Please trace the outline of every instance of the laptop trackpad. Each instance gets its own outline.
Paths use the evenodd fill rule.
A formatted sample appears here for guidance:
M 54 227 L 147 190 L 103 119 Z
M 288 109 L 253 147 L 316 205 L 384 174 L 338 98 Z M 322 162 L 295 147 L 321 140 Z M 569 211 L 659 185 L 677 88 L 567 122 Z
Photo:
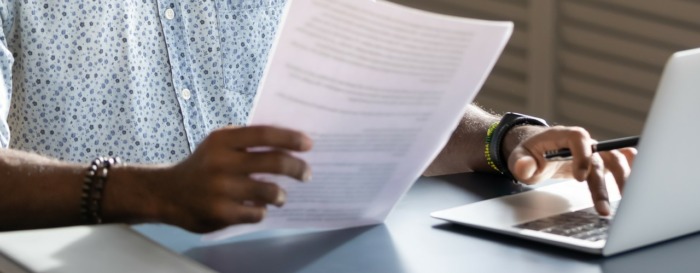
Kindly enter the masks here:
M 450 221 L 479 226 L 494 227 L 512 226 L 542 218 L 593 206 L 587 184 L 572 180 L 568 180 L 563 182 L 526 192 L 483 201 L 445 210 L 435 212 L 430 215 L 434 217 Z M 608 182 L 608 188 L 611 201 L 619 200 L 620 197 L 614 182 Z

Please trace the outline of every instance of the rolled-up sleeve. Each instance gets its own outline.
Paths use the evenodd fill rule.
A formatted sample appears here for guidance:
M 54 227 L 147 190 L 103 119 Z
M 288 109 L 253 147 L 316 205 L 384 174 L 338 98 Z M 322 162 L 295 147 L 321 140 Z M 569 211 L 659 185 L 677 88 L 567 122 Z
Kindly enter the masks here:
M 0 1 L 0 19 L 2 20 L 2 24 L 0 27 L 0 81 L 0 148 L 5 148 L 9 147 L 10 135 L 10 131 L 7 119 L 9 114 L 12 92 L 12 66 L 14 62 L 14 58 L 8 47 L 8 43 L 7 30 L 11 29 L 12 15 L 11 9 L 9 11 L 8 1 Z

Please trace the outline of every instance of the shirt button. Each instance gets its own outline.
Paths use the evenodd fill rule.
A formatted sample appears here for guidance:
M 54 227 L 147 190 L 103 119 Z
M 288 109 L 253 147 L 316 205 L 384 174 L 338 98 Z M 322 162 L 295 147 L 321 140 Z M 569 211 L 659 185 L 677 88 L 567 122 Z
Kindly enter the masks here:
M 165 10 L 165 18 L 169 20 L 171 20 L 175 17 L 175 13 L 173 9 L 169 8 Z
M 191 98 L 191 91 L 188 89 L 183 89 L 181 93 L 183 99 L 188 100 Z

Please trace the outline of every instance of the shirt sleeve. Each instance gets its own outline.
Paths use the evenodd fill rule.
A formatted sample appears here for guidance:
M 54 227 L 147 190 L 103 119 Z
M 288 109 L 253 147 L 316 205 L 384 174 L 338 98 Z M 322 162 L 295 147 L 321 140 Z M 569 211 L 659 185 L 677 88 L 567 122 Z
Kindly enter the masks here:
M 14 62 L 14 58 L 8 47 L 8 40 L 6 34 L 11 27 L 12 15 L 8 7 L 8 1 L 0 1 L 0 19 L 2 20 L 2 24 L 0 27 L 0 90 L 0 149 L 4 148 L 8 148 L 10 139 L 10 132 L 8 122 L 7 123 L 8 118 L 12 93 L 12 67 Z

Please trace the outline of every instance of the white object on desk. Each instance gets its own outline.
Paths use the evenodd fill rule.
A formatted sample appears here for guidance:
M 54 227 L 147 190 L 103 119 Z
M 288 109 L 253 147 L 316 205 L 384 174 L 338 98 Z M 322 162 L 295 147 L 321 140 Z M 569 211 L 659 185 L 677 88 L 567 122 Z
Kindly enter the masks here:
M 677 52 L 672 55 L 666 65 L 638 146 L 639 153 L 634 160 L 634 166 L 625 184 L 625 198 L 621 200 L 607 231 L 606 239 L 596 238 L 595 242 L 519 227 L 524 223 L 585 208 L 581 201 L 590 202 L 589 191 L 574 182 L 564 186 L 556 185 L 534 191 L 465 205 L 431 213 L 433 217 L 464 225 L 493 231 L 595 254 L 609 256 L 646 246 L 700 231 L 700 218 L 693 216 L 700 208 L 700 185 L 697 181 L 697 156 L 700 152 L 700 144 L 697 140 L 700 129 L 697 125 L 697 105 L 700 100 L 698 71 L 700 71 L 700 48 Z M 607 190 L 614 189 L 617 185 L 609 183 Z
M 0 272 L 6 273 L 35 272 L 56 273 L 69 272 L 73 273 L 90 272 L 214 272 L 209 269 L 171 251 L 146 238 L 124 225 L 101 225 L 99 226 L 81 226 L 61 228 L 8 232 L 0 232 Z
M 254 125 L 275 125 L 306 132 L 314 141 L 313 151 L 297 155 L 310 163 L 314 181 L 305 185 L 284 177 L 261 178 L 277 183 L 287 191 L 289 197 L 283 209 L 271 208 L 262 223 L 254 225 L 238 225 L 211 235 L 207 239 L 221 239 L 244 232 L 275 228 L 342 228 L 381 223 L 404 194 L 443 148 L 487 77 L 512 33 L 514 23 L 477 20 L 430 13 L 382 1 L 338 0 L 334 1 L 294 0 L 288 2 L 287 10 L 257 95 L 250 123 Z

